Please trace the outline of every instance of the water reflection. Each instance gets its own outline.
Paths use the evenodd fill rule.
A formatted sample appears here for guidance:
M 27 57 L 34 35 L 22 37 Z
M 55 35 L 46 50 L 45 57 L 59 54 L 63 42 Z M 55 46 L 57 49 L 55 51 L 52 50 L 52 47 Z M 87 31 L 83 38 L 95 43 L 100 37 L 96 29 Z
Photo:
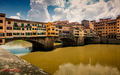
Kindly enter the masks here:
M 1 47 L 16 55 L 19 56 L 24 55 L 32 51 L 32 48 L 30 47 L 17 46 L 10 46 L 2 45 Z
M 30 48 L 19 48 L 15 49 L 9 49 L 7 50 L 14 54 L 20 56 L 18 55 L 23 55 L 27 53 L 31 52 Z
M 59 66 L 59 70 L 54 73 L 54 75 L 120 75 L 120 73 L 118 69 L 116 68 L 111 67 L 107 66 L 103 66 L 99 64 L 95 65 L 89 65 L 91 64 L 86 65 L 82 64 L 76 65 L 74 65 L 70 63 L 62 65 Z

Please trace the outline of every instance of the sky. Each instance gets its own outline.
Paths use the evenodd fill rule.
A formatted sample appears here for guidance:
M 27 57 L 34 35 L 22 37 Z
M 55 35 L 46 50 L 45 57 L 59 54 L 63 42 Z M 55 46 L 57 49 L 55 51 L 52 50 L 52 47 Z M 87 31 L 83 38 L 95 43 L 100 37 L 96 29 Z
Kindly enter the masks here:
M 0 13 L 5 13 L 9 18 L 22 19 L 35 21 L 44 22 L 52 21 L 63 20 L 69 20 L 71 22 L 80 22 L 84 19 L 89 20 L 97 20 L 101 18 L 110 18 L 110 17 L 114 18 L 118 15 L 120 15 L 120 0 L 0 0 Z

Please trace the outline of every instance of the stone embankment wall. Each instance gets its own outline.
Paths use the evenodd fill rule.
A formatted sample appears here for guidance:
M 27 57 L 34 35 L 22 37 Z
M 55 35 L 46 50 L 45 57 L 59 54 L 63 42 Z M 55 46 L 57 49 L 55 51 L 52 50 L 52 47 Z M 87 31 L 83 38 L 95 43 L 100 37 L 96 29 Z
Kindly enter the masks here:
M 85 44 L 120 44 L 120 40 L 116 39 L 112 39 L 100 38 L 85 38 Z
M 17 56 L 16 56 L 4 49 L 0 47 L 0 75 L 51 75 L 46 72 L 38 68 L 33 65 L 22 59 Z
M 120 40 L 116 39 L 101 39 L 101 43 L 104 44 L 120 44 Z

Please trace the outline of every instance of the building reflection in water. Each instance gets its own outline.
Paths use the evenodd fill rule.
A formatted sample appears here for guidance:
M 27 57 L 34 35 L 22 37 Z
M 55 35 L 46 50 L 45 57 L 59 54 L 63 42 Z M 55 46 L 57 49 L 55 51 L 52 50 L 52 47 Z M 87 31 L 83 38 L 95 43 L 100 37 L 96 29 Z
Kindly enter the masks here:
M 80 64 L 78 65 L 74 65 L 70 63 L 66 64 L 64 64 L 59 66 L 59 70 L 58 70 L 53 74 L 56 75 L 120 75 L 120 73 L 118 69 L 114 67 L 115 68 L 107 66 L 103 66 L 99 64 L 93 65 L 87 64 L 89 65 Z

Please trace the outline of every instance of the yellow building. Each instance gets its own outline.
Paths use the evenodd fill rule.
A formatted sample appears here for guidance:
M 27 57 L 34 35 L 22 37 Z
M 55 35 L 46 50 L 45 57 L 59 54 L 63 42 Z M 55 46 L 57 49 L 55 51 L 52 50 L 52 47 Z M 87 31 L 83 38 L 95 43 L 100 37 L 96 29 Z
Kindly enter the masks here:
M 72 27 L 73 35 L 76 37 L 84 37 L 84 30 L 78 27 Z
M 59 31 L 57 27 L 54 23 L 50 22 L 49 21 L 46 25 L 46 28 L 47 36 L 59 36 Z
M 0 13 L 0 44 L 4 44 L 5 43 L 5 39 L 13 38 L 17 38 L 22 37 L 22 38 L 27 37 L 46 37 L 46 23 L 40 22 L 31 21 L 16 19 L 6 18 L 5 14 Z

